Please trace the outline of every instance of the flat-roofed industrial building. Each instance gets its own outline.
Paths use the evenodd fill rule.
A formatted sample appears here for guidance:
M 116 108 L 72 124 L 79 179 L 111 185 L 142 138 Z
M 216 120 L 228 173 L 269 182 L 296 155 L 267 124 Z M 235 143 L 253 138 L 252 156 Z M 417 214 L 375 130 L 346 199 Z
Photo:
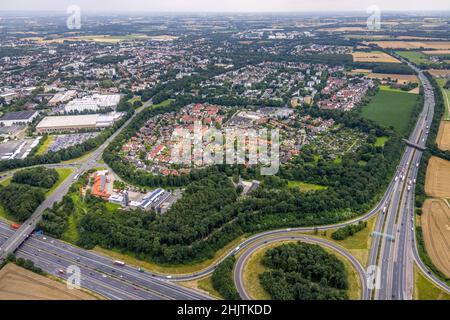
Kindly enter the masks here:
M 84 129 L 99 129 L 111 126 L 116 121 L 124 114 L 115 112 L 108 115 L 95 114 L 85 115 L 57 116 L 49 116 L 44 118 L 36 127 L 36 132 L 41 134 L 48 133 L 75 132 Z
M 28 124 L 30 123 L 38 116 L 39 112 L 37 111 L 19 111 L 17 112 L 11 112 L 7 113 L 3 116 L 0 119 L 0 123 L 1 125 L 9 127 L 15 125 L 24 124 Z

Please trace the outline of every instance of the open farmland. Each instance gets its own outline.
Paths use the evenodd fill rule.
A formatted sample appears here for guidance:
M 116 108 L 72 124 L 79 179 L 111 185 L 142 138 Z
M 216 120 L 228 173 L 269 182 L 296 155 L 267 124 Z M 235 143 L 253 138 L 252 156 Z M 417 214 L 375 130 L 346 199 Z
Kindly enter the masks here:
M 422 51 L 423 54 L 430 55 L 450 55 L 450 50 L 434 50 L 430 51 Z
M 417 51 L 396 51 L 397 54 L 406 59 L 417 65 L 426 64 L 432 63 L 431 62 L 425 54 L 421 52 Z
M 448 277 L 450 277 L 450 205 L 445 200 L 439 199 L 429 199 L 425 201 L 423 208 L 423 213 L 421 221 L 425 245 L 429 256 L 438 269 Z
M 437 138 L 437 142 L 439 149 L 444 150 L 444 151 L 449 150 L 450 152 L 450 121 L 441 121 Z
M 89 294 L 79 290 L 69 290 L 65 284 L 52 280 L 22 268 L 13 264 L 7 264 L 0 272 L 0 300 L 95 300 L 96 298 Z
M 450 77 L 450 70 L 442 69 L 432 69 L 427 71 L 434 77 Z
M 401 62 L 397 59 L 383 52 L 375 51 L 373 52 L 356 52 L 352 53 L 353 59 L 356 62 L 364 62 L 383 63 L 399 63 Z
M 447 81 L 446 79 L 437 79 L 437 81 L 441 90 L 443 97 L 445 105 L 446 106 L 444 115 L 443 120 L 450 120 L 450 89 L 445 89 L 444 86 Z
M 401 134 L 407 134 L 407 127 L 413 110 L 417 102 L 417 95 L 405 92 L 400 92 L 381 89 L 372 100 L 371 102 L 362 108 L 362 117 L 372 120 L 385 127 L 392 127 Z
M 450 162 L 436 157 L 431 157 L 428 165 L 426 177 L 425 190 L 427 194 L 432 197 L 443 198 L 450 198 Z
M 372 79 L 387 80 L 395 80 L 400 84 L 415 83 L 419 83 L 419 78 L 415 75 L 411 75 L 391 74 L 375 73 L 371 73 L 367 76 Z
M 450 50 L 450 41 L 372 41 L 367 44 L 375 44 L 384 49 L 388 48 L 393 49 L 427 49 L 446 50 Z

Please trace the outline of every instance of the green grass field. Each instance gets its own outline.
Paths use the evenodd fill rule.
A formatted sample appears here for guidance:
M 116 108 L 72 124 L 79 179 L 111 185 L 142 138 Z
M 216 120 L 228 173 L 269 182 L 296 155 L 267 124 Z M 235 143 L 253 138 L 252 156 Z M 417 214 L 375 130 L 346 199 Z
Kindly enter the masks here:
M 446 107 L 444 115 L 443 120 L 450 120 L 450 89 L 444 89 L 444 85 L 445 85 L 447 80 L 445 79 L 437 79 L 437 83 L 438 83 L 441 89 L 441 90 Z
M 54 136 L 47 136 L 45 139 L 44 143 L 41 145 L 35 155 L 41 155 L 45 154 L 50 146 L 54 140 Z
M 385 90 L 381 89 L 368 105 L 364 106 L 362 110 L 362 116 L 367 119 L 372 120 L 385 127 L 392 127 L 399 133 L 405 135 L 407 130 L 408 124 L 414 107 L 415 107 L 418 97 L 418 95 L 405 92 L 396 92 L 388 90 Z
M 13 221 L 14 223 L 14 218 L 13 220 L 11 216 L 10 218 L 10 216 L 6 211 L 2 205 L 0 205 L 0 219 L 6 220 L 9 221 Z
M 288 187 L 291 188 L 299 188 L 301 192 L 306 192 L 320 190 L 324 190 L 328 188 L 325 186 L 312 184 L 296 181 L 289 181 L 288 183 Z
M 128 102 L 132 104 L 135 102 L 140 101 L 141 101 L 141 97 L 140 96 L 136 96 L 138 97 L 135 97 L 127 101 Z
M 375 144 L 375 147 L 383 147 L 389 139 L 388 137 L 377 137 Z
M 87 211 L 87 209 L 82 201 L 80 197 L 77 192 L 77 194 L 71 194 L 71 197 L 75 204 L 75 211 L 69 216 L 67 229 L 63 232 L 62 239 L 65 241 L 73 244 L 77 243 L 79 238 L 79 234 L 77 226 L 78 226 L 79 222 L 83 216 Z
M 432 61 L 428 60 L 426 55 L 421 52 L 415 51 L 396 51 L 397 54 L 406 59 L 407 59 L 413 63 L 418 65 L 423 64 L 430 64 L 431 62 Z
M 46 192 L 46 196 L 48 196 L 52 194 L 68 177 L 73 171 L 72 169 L 68 168 L 59 168 L 55 170 L 57 171 L 59 175 L 59 179 L 58 180 L 53 187 Z
M 417 267 L 414 267 L 415 289 L 414 295 L 414 299 L 419 300 L 450 300 L 450 295 L 446 293 L 429 281 Z
M 0 185 L 4 187 L 8 186 L 11 182 L 12 181 L 12 177 L 13 176 L 9 177 L 0 181 Z
M 169 99 L 167 100 L 166 100 L 158 104 L 154 104 L 153 107 L 154 108 L 165 107 L 169 105 L 174 101 L 176 100 L 172 99 Z

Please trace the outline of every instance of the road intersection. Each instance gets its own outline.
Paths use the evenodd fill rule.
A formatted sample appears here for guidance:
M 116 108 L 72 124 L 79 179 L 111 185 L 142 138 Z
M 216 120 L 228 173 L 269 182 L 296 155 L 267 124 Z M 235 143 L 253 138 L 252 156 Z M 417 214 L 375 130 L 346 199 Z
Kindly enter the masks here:
M 449 293 L 450 288 L 430 272 L 419 256 L 414 231 L 414 185 L 423 148 L 417 149 L 411 145 L 407 145 L 396 174 L 391 181 L 386 191 L 374 208 L 362 216 L 349 221 L 333 225 L 272 230 L 251 236 L 205 269 L 189 274 L 169 276 L 146 272 L 132 266 L 121 267 L 113 265 L 110 258 L 72 246 L 58 240 L 32 234 L 44 211 L 60 200 L 68 191 L 74 180 L 83 173 L 97 166 L 105 149 L 113 140 L 132 120 L 134 116 L 152 103 L 147 103 L 129 120 L 97 149 L 83 159 L 80 164 L 71 164 L 77 169 L 57 189 L 54 193 L 41 204 L 30 219 L 16 232 L 12 231 L 7 224 L 0 222 L 0 257 L 4 259 L 8 253 L 16 252 L 17 256 L 29 259 L 48 273 L 54 274 L 56 270 L 72 265 L 80 266 L 83 276 L 82 286 L 109 299 L 211 299 L 208 295 L 180 286 L 176 282 L 200 279 L 212 273 L 219 263 L 228 257 L 243 251 L 235 270 L 236 285 L 242 297 L 247 300 L 248 296 L 242 284 L 242 270 L 249 255 L 266 244 L 289 239 L 321 244 L 339 252 L 350 260 L 358 272 L 362 285 L 362 299 L 412 299 L 413 285 L 413 261 L 422 270 L 428 279 Z M 345 250 L 329 241 L 305 235 L 292 235 L 292 233 L 310 232 L 316 230 L 329 230 L 368 220 L 378 214 L 369 259 L 368 266 L 377 266 L 380 278 L 380 286 L 372 289 L 372 285 L 366 281 L 366 272 L 359 262 Z M 425 90 L 425 99 L 424 108 L 408 141 L 423 147 L 428 137 L 428 129 L 431 125 L 434 111 L 434 98 L 431 85 L 423 73 L 417 70 Z M 62 278 L 67 276 L 55 274 Z

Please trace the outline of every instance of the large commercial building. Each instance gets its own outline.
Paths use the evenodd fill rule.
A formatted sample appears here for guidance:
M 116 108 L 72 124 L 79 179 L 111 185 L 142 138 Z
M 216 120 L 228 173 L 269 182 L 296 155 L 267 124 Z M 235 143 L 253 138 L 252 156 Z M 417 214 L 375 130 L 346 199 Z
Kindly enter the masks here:
M 84 129 L 99 129 L 111 126 L 116 121 L 124 114 L 122 113 L 114 112 L 107 114 L 74 115 L 68 116 L 49 116 L 44 118 L 36 127 L 36 132 L 41 134 L 46 133 L 52 133 L 75 132 Z
M 20 111 L 18 112 L 11 112 L 7 113 L 3 116 L 0 119 L 0 125 L 6 126 L 9 127 L 15 125 L 29 124 L 30 123 L 39 115 L 38 111 Z
M 66 105 L 64 110 L 67 112 L 79 112 L 92 111 L 96 112 L 102 109 L 111 108 L 116 108 L 120 101 L 120 95 L 103 95 L 95 94 L 91 97 L 86 97 L 81 99 L 77 99 L 73 100 Z
M 75 90 L 67 90 L 69 91 L 60 92 L 56 94 L 52 97 L 48 103 L 50 106 L 54 106 L 59 104 L 62 103 L 69 101 L 75 97 L 77 93 Z

